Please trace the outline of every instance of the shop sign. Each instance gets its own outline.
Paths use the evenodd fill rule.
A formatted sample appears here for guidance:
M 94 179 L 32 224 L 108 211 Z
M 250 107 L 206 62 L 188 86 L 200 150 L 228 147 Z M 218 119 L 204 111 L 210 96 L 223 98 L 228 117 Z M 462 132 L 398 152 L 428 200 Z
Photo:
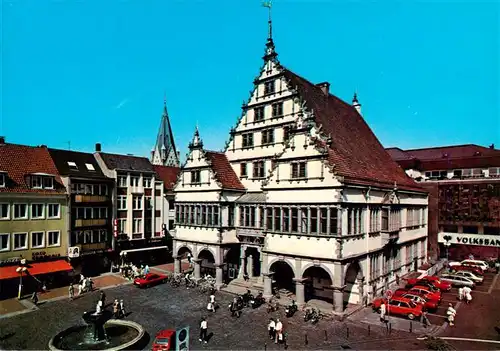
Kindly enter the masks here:
M 446 241 L 445 237 L 449 236 L 451 238 L 449 241 L 450 244 L 472 245 L 481 246 L 485 246 L 496 247 L 500 248 L 500 237 L 492 235 L 474 234 L 449 233 L 439 233 L 439 243 L 445 243 Z
M 15 264 L 13 263 L 17 264 L 20 263 L 22 258 L 20 257 L 14 257 L 4 260 L 2 260 L 0 261 L 0 265 Z
M 58 253 L 52 254 L 48 254 L 44 251 L 38 251 L 32 253 L 32 260 L 34 261 L 60 257 L 60 254 Z
M 117 236 L 118 238 L 118 219 L 115 218 L 113 222 L 113 231 L 115 239 Z
M 76 247 L 69 247 L 68 250 L 68 257 L 71 258 L 78 258 L 80 255 L 80 250 L 81 250 L 79 246 L 74 246 Z

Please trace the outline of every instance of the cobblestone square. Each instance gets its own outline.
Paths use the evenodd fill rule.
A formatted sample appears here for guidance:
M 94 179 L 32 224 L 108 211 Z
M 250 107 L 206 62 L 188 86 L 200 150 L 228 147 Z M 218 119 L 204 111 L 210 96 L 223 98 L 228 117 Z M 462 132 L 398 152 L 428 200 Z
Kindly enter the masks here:
M 144 326 L 152 339 L 158 331 L 168 328 L 176 328 L 188 325 L 191 327 L 190 349 L 207 349 L 211 350 L 230 349 L 270 350 L 280 348 L 267 338 L 267 322 L 270 317 L 282 317 L 284 328 L 289 334 L 288 343 L 290 349 L 338 349 L 342 346 L 358 349 L 388 348 L 397 349 L 422 349 L 423 344 L 416 340 L 417 335 L 395 330 L 389 336 L 384 328 L 372 326 L 369 331 L 366 324 L 350 322 L 343 323 L 331 320 L 322 320 L 316 325 L 303 323 L 303 314 L 300 310 L 293 318 L 288 319 L 284 318 L 282 309 L 276 313 L 268 314 L 264 306 L 256 310 L 245 309 L 240 319 L 232 319 L 227 308 L 233 296 L 222 292 L 215 294 L 221 308 L 215 313 L 207 313 L 206 306 L 208 297 L 193 289 L 177 288 L 165 284 L 148 289 L 139 289 L 132 285 L 124 285 L 106 290 L 107 300 L 110 304 L 115 298 L 124 299 L 126 311 L 131 313 L 127 318 Z M 97 291 L 85 295 L 73 301 L 64 299 L 43 304 L 38 309 L 31 312 L 0 320 L 0 348 L 5 349 L 44 349 L 52 336 L 71 325 L 83 323 L 81 316 L 85 311 L 93 309 L 99 295 Z M 214 333 L 207 345 L 198 343 L 198 324 L 202 316 L 208 316 L 209 334 Z

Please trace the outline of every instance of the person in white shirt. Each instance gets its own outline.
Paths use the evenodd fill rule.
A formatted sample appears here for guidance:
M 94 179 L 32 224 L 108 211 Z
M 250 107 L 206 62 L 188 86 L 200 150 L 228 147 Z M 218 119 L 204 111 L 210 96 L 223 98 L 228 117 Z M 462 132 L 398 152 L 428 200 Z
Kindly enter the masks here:
M 276 320 L 275 331 L 276 336 L 275 339 L 275 343 L 278 343 L 278 339 L 279 341 L 282 337 L 281 335 L 283 328 L 282 321 L 281 323 L 280 319 L 278 319 Z
M 383 301 L 380 307 L 380 320 L 381 322 L 385 322 L 386 308 L 386 306 L 384 302 Z
M 458 290 L 458 297 L 459 301 L 462 301 L 464 296 L 464 288 L 462 287 L 461 286 Z
M 215 300 L 215 296 L 213 292 L 212 292 L 210 296 L 210 303 L 212 307 L 212 311 L 215 312 L 215 307 L 216 305 Z
M 275 322 L 273 318 L 271 318 L 269 322 L 268 327 L 269 336 L 271 340 L 275 339 L 275 326 L 276 326 Z
M 201 322 L 200 325 L 200 336 L 199 341 L 202 342 L 207 343 L 207 327 L 208 329 L 206 318 L 204 317 Z

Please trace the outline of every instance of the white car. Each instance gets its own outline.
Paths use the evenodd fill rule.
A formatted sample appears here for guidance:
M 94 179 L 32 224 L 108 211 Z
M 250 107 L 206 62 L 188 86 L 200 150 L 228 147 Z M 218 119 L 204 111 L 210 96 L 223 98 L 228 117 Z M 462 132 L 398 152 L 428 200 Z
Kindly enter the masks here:
M 468 278 L 473 281 L 477 284 L 482 284 L 484 279 L 483 277 L 478 276 L 472 272 L 468 271 L 456 271 L 458 272 L 454 272 L 453 275 Z
M 451 267 L 463 265 L 464 266 L 471 266 L 480 268 L 483 272 L 487 271 L 489 269 L 489 265 L 485 261 L 477 260 L 471 260 L 467 259 L 460 262 L 456 261 L 452 261 L 447 264 Z
M 460 276 L 456 276 L 455 274 L 442 274 L 441 276 L 441 280 L 444 281 L 449 282 L 452 286 L 459 287 L 463 287 L 467 286 L 471 288 L 472 289 L 474 289 L 476 284 L 475 285 L 474 281 L 468 278 Z

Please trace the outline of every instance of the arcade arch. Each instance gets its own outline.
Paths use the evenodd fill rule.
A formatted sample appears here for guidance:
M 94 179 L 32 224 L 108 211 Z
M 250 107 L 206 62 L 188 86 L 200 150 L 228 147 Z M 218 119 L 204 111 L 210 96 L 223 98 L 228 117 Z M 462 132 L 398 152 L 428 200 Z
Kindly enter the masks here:
M 360 265 L 358 261 L 353 261 L 347 268 L 345 275 L 344 303 L 344 308 L 349 304 L 357 304 L 361 302 L 361 298 L 362 292 L 359 286 L 358 282 L 363 276 L 362 270 Z
M 285 289 L 291 292 L 295 293 L 295 282 L 292 280 L 296 277 L 293 269 L 289 263 L 285 261 L 281 260 L 277 260 L 270 265 L 269 271 L 274 272 L 273 277 L 273 288 L 281 289 Z
M 311 266 L 305 270 L 302 276 L 303 279 L 305 279 L 304 284 L 305 302 L 306 302 L 312 299 L 316 299 L 326 301 L 333 304 L 333 295 L 331 287 L 332 285 L 332 278 L 329 272 L 324 268 L 320 266 Z

